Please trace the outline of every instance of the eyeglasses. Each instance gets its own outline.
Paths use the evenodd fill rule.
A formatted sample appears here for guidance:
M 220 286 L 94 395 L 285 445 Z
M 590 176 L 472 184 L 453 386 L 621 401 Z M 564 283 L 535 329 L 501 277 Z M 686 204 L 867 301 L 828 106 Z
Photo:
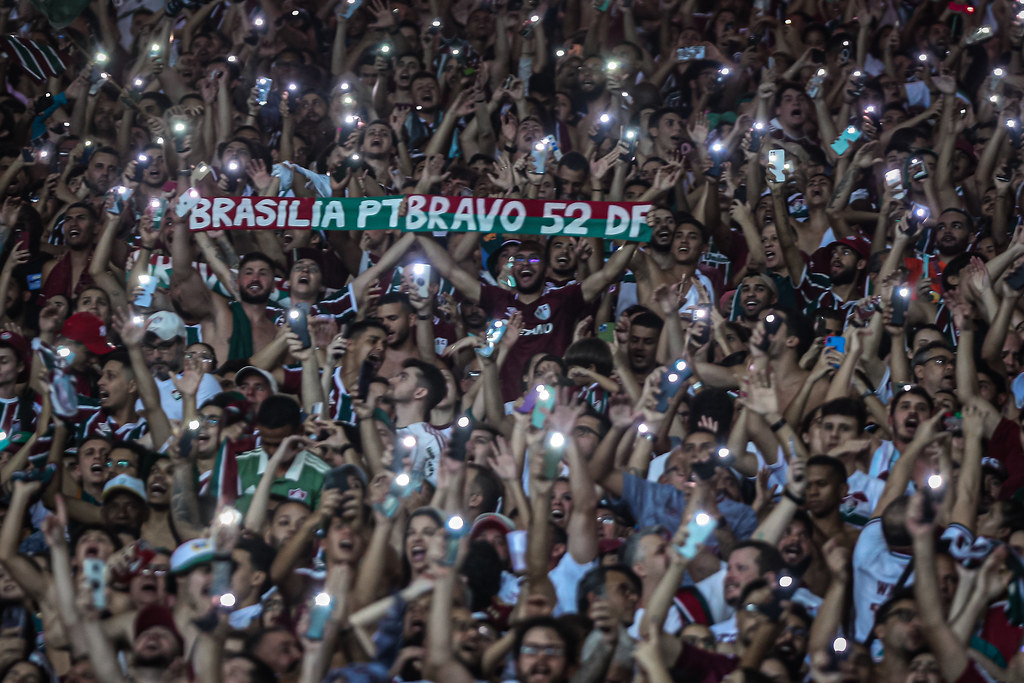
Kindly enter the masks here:
M 599 523 L 603 525 L 613 525 L 617 523 L 617 521 L 613 515 L 601 515 L 596 518 Z
M 198 360 L 202 362 L 213 362 L 214 358 L 208 354 L 193 352 L 186 352 L 183 357 L 188 360 Z
M 219 423 L 220 417 L 200 414 L 196 414 L 196 420 L 202 424 L 205 424 L 213 426 L 217 425 Z
M 107 462 L 108 468 L 118 467 L 123 468 L 128 468 L 132 466 L 131 462 L 126 460 L 122 460 L 112 461 L 112 460 Z
M 901 623 L 909 623 L 915 619 L 918 615 L 917 611 L 909 608 L 905 608 L 903 609 L 894 610 L 889 613 L 888 618 L 896 617 Z
M 516 255 L 512 257 L 512 262 L 515 264 L 522 264 L 527 263 L 532 265 L 536 265 L 541 263 L 542 259 L 539 257 L 528 257 Z
M 140 570 L 139 575 L 149 577 L 149 576 L 158 577 L 162 577 L 168 574 L 168 571 L 165 569 L 154 569 L 149 568 Z
M 932 362 L 941 367 L 947 365 L 956 366 L 956 359 L 952 357 L 937 356 L 937 357 L 928 358 L 921 364 L 925 365 Z
M 806 638 L 809 632 L 804 628 L 797 626 L 788 626 L 783 629 L 783 634 L 789 634 L 796 638 Z
M 529 656 L 542 656 L 556 658 L 564 656 L 564 648 L 560 646 L 545 646 L 530 644 L 523 644 L 520 649 L 520 653 Z

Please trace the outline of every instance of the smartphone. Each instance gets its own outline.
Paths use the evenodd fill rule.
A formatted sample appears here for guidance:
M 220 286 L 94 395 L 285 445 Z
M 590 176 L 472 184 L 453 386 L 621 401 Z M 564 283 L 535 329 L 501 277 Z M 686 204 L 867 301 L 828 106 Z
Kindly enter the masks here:
M 799 587 L 800 582 L 798 578 L 788 574 L 782 574 L 778 579 L 772 591 L 776 600 L 790 600 Z
M 847 90 L 849 94 L 855 97 L 859 97 L 862 93 L 867 81 L 867 75 L 862 71 L 856 70 L 851 73 L 851 79 L 852 88 Z
M 782 317 L 774 313 L 770 313 L 763 319 L 763 325 L 764 333 L 763 338 L 759 346 L 763 351 L 767 351 L 770 346 L 774 336 L 781 329 Z
M 545 441 L 545 450 L 543 462 L 543 470 L 541 474 L 541 478 L 547 481 L 552 481 L 558 478 L 561 468 L 561 464 L 564 454 L 566 439 L 565 435 L 560 432 L 552 432 Z
M 167 204 L 167 200 L 161 197 L 156 198 L 152 198 L 149 203 L 149 211 L 152 217 L 153 230 L 158 231 L 161 229 L 162 221 L 166 211 Z
M 287 313 L 287 323 L 289 327 L 299 338 L 302 344 L 302 348 L 305 349 L 312 347 L 312 342 L 308 326 L 308 319 L 310 311 L 309 304 L 302 302 L 296 304 L 289 309 Z
M 333 489 L 338 490 L 341 494 L 349 490 L 349 476 L 352 469 L 349 465 L 341 467 L 336 467 L 329 470 L 325 473 L 322 486 L 323 489 Z
M 142 182 L 145 173 L 151 165 L 152 161 L 148 155 L 144 154 L 139 154 L 136 160 L 135 169 L 133 179 L 136 182 Z
M 900 200 L 904 198 L 906 194 L 903 187 L 902 172 L 898 169 L 894 169 L 885 172 L 885 182 L 891 189 L 894 199 Z
M 762 121 L 755 121 L 751 128 L 750 151 L 753 152 L 760 152 L 761 144 L 763 138 L 767 132 L 767 125 Z
M 34 107 L 36 114 L 41 114 L 54 105 L 54 100 L 51 93 L 47 92 L 35 100 Z
M 545 172 L 546 161 L 548 156 L 549 146 L 546 139 L 541 139 L 534 144 L 531 153 L 534 163 L 533 173 L 542 176 Z
M 305 636 L 310 640 L 318 641 L 323 639 L 326 626 L 333 608 L 334 601 L 327 592 L 320 592 L 315 597 L 309 615 L 309 625 Z
M 628 159 L 624 159 L 624 161 L 630 161 L 635 154 L 640 135 L 639 127 L 631 126 L 624 129 L 624 138 L 628 146 Z
M 1024 289 L 1024 262 L 1009 273 L 1006 280 L 1008 286 L 1015 291 L 1019 291 Z
M 347 19 L 351 18 L 354 14 L 362 5 L 362 0 L 345 0 L 339 4 L 337 9 L 341 10 L 340 15 L 343 18 Z
M 683 557 L 687 559 L 693 559 L 698 553 L 700 545 L 704 544 L 711 535 L 716 527 L 713 518 L 705 513 L 699 511 L 687 524 L 688 535 L 684 544 L 675 546 L 676 551 Z
M 854 126 L 847 126 L 837 139 L 831 143 L 830 147 L 837 155 L 841 156 L 848 151 L 852 143 L 860 139 L 862 135 L 861 131 Z
M 940 506 L 944 498 L 945 490 L 944 482 L 942 476 L 937 474 L 933 474 L 927 478 L 926 485 L 921 487 L 922 495 L 923 499 L 922 504 L 922 517 L 924 522 L 931 522 L 935 519 L 938 507 Z
M 692 371 L 684 360 L 680 359 L 662 375 L 659 385 L 659 395 L 656 406 L 656 410 L 664 414 L 667 411 L 671 402 L 676 396 L 683 385 L 692 375 Z
M 554 407 L 555 401 L 555 397 L 554 388 L 547 385 L 540 385 L 534 389 L 535 397 L 531 414 L 531 426 L 538 429 L 543 429 L 546 418 L 546 414 Z
M 909 305 L 910 291 L 909 287 L 903 286 L 893 288 L 890 302 L 892 307 L 892 324 L 898 326 L 903 326 L 906 321 L 906 313 Z
M 413 279 L 413 283 L 416 287 L 416 292 L 418 296 L 425 299 L 429 298 L 429 286 L 431 275 L 431 266 L 427 264 L 417 263 L 412 265 Z
M 90 590 L 92 606 L 96 609 L 101 610 L 106 609 L 106 565 L 104 561 L 98 558 L 92 557 L 83 558 L 82 567 L 83 574 L 87 581 Z
M 842 336 L 827 336 L 825 340 L 825 348 L 833 348 L 841 353 L 845 353 L 845 338 Z
M 1005 125 L 1012 144 L 1015 149 L 1020 149 L 1022 145 L 1022 128 L 1021 119 L 1006 119 Z
M 785 168 L 785 152 L 781 149 L 769 150 L 768 155 L 768 171 L 772 176 L 775 182 L 780 183 L 784 183 L 786 179 Z
M 265 77 L 260 77 L 256 79 L 257 99 L 258 106 L 265 106 L 268 101 L 268 97 L 273 83 L 272 79 Z
M 693 322 L 703 324 L 700 332 L 694 338 L 702 345 L 710 341 L 711 331 L 710 314 L 712 308 L 708 305 L 699 305 L 693 309 Z
M 915 157 L 910 160 L 908 167 L 908 173 L 913 180 L 921 180 L 927 178 L 929 175 L 923 160 L 917 157 Z
M 819 96 L 821 87 L 823 84 L 828 73 L 826 69 L 820 68 L 810 80 L 806 92 L 808 96 L 813 100 Z
M 989 39 L 993 37 L 994 33 L 991 27 L 987 25 L 983 25 L 976 29 L 964 39 L 967 45 L 973 45 Z
M 438 563 L 450 567 L 455 565 L 458 556 L 459 542 L 468 530 L 465 522 L 461 516 L 455 515 L 446 521 L 445 530 L 445 535 L 446 549 L 444 557 Z
M 185 152 L 186 149 L 185 144 L 189 129 L 187 121 L 183 118 L 176 116 L 171 125 L 171 131 L 174 142 L 176 152 L 180 154 Z
M 691 47 L 677 48 L 677 62 L 686 62 L 705 59 L 706 50 L 704 46 L 695 46 Z
M 848 641 L 842 637 L 836 637 L 827 652 L 828 656 L 828 662 L 823 670 L 833 672 L 839 672 L 842 662 L 848 658 L 849 652 Z
M 194 440 L 198 434 L 200 427 L 200 422 L 197 420 L 191 420 L 184 428 L 179 439 L 178 446 L 179 454 L 182 459 L 188 459 L 190 456 Z
M 144 308 L 149 308 L 152 304 L 152 300 L 157 284 L 157 279 L 148 273 L 139 274 L 138 283 L 143 289 L 134 300 L 134 305 Z
M 369 360 L 364 360 L 360 367 L 358 382 L 358 396 L 362 401 L 367 401 L 371 383 L 376 373 L 373 362 Z
M 458 418 L 455 423 L 449 443 L 448 457 L 459 462 L 465 462 L 466 458 L 466 447 L 471 431 L 471 421 L 469 417 L 464 415 Z
M 111 189 L 108 193 L 113 195 L 113 201 L 108 211 L 110 214 L 118 215 L 122 213 L 125 207 L 127 202 L 133 194 L 133 190 L 125 186 L 118 186 Z
M 225 608 L 230 608 L 234 606 L 235 599 L 231 591 L 231 582 L 233 567 L 233 560 L 216 560 L 212 562 L 212 578 L 210 588 L 210 594 L 216 605 Z
M 484 358 L 490 358 L 493 354 L 498 344 L 502 339 L 507 329 L 507 325 L 505 320 L 495 320 L 490 323 L 485 332 L 485 346 L 476 348 L 477 355 Z
M 725 157 L 726 152 L 725 145 L 719 141 L 715 141 L 709 146 L 708 153 L 713 162 L 712 166 L 705 174 L 714 178 L 720 178 L 722 173 L 722 163 Z

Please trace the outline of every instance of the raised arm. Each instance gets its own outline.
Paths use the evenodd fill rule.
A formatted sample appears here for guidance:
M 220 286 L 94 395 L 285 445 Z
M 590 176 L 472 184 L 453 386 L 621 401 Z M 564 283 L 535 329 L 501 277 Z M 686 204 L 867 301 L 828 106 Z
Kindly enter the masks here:
M 615 281 L 619 278 L 626 269 L 637 250 L 637 243 L 631 242 L 620 248 L 610 257 L 603 267 L 590 275 L 581 283 L 582 294 L 585 301 L 592 301 L 600 295 Z
M 428 235 L 416 235 L 417 241 L 426 254 L 428 261 L 440 272 L 443 277 L 451 282 L 460 293 L 474 303 L 479 303 L 482 293 L 482 289 L 480 281 L 458 266 L 448 253 Z
M 935 554 L 934 523 L 922 520 L 923 495 L 918 492 L 911 501 L 907 511 L 906 526 L 913 538 L 915 580 L 913 586 L 921 627 L 931 651 L 937 658 L 945 679 L 955 681 L 960 679 L 969 664 L 965 643 L 959 640 L 947 622 L 942 610 L 943 602 L 940 595 L 935 568 L 936 559 Z
M 146 364 L 142 349 L 142 343 L 145 333 L 145 327 L 134 322 L 130 309 L 127 314 L 119 312 L 115 314 L 115 321 L 128 352 L 139 396 L 143 403 L 152 438 L 153 448 L 158 448 L 167 441 L 171 434 L 170 422 L 161 405 L 159 391 L 155 381 Z

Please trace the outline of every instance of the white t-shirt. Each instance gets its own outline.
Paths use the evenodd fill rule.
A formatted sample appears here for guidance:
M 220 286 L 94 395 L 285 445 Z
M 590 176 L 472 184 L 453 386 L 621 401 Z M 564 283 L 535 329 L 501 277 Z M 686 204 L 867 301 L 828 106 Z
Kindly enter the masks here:
M 426 422 L 417 422 L 395 430 L 398 439 L 411 435 L 416 439 L 416 443 L 412 450 L 411 457 L 413 471 L 422 472 L 424 476 L 432 485 L 436 485 L 436 473 L 438 461 L 448 440 L 443 430 L 439 430 Z
M 677 635 L 682 629 L 684 625 L 683 617 L 677 605 L 673 602 L 669 608 L 665 622 L 662 628 L 662 632 L 673 635 Z M 645 608 L 641 607 L 636 611 L 632 625 L 627 630 L 629 636 L 635 640 L 641 640 L 640 627 L 645 610 Z
M 175 387 L 173 379 L 161 380 L 154 378 L 159 392 L 162 409 L 170 421 L 181 421 L 183 416 L 182 401 L 180 394 Z M 214 396 L 222 391 L 220 384 L 212 374 L 203 374 L 197 393 L 196 404 L 197 409 Z M 140 398 L 136 403 L 136 409 L 139 414 L 144 414 L 144 407 Z
M 724 595 L 724 581 L 728 565 L 722 561 L 719 571 L 703 579 L 695 584 L 704 599 L 707 606 L 713 623 L 725 621 L 734 614 L 734 609 L 725 602 Z
M 554 618 L 566 614 L 576 614 L 578 605 L 577 598 L 577 586 L 587 572 L 598 566 L 596 560 L 582 564 L 577 563 L 572 557 L 570 552 L 566 552 L 561 559 L 556 567 L 547 574 L 554 587 L 557 601 L 553 614 Z
M 905 569 L 912 560 L 911 556 L 893 552 L 888 547 L 883 535 L 881 519 L 876 518 L 869 521 L 862 530 L 853 552 L 853 583 L 855 615 L 855 637 L 858 642 L 865 642 L 870 634 L 875 621 L 875 612 L 890 596 Z M 905 585 L 911 585 L 913 581 L 912 572 L 905 581 Z

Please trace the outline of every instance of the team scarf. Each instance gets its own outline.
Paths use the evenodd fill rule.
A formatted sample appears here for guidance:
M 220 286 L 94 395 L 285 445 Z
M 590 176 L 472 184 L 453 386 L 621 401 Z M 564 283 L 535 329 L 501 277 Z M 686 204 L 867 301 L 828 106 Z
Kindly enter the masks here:
M 194 190 L 178 198 L 179 215 L 189 215 L 189 228 L 194 231 L 218 230 L 299 229 L 324 230 L 372 230 L 389 229 L 431 233 L 464 232 L 586 237 L 641 242 L 649 241 L 651 232 L 645 216 L 651 205 L 646 203 L 533 200 L 473 197 L 454 197 L 418 195 L 363 198 L 224 197 L 206 198 Z

